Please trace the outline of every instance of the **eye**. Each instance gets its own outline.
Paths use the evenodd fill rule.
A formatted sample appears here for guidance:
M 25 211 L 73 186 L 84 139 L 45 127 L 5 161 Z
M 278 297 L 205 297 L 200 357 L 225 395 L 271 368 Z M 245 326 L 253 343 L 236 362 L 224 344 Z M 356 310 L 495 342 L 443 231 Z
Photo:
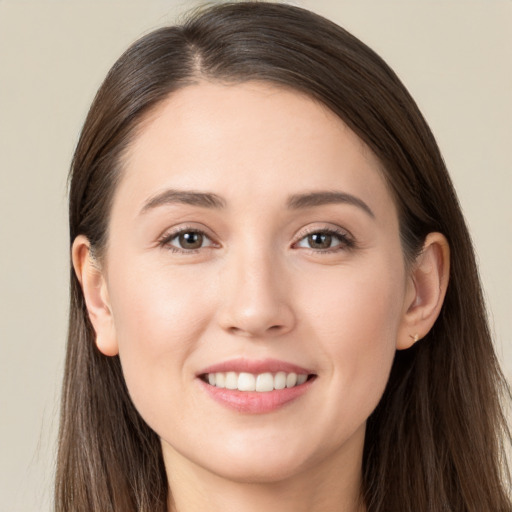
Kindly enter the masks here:
M 159 244 L 175 252 L 190 252 L 198 250 L 205 247 L 210 247 L 214 245 L 211 239 L 203 232 L 199 230 L 187 228 L 164 236 Z
M 301 239 L 299 241 L 295 246 L 303 248 L 312 249 L 321 252 L 332 252 L 353 247 L 354 244 L 347 234 L 340 231 L 329 229 L 324 229 L 322 230 L 317 230 L 309 233 Z

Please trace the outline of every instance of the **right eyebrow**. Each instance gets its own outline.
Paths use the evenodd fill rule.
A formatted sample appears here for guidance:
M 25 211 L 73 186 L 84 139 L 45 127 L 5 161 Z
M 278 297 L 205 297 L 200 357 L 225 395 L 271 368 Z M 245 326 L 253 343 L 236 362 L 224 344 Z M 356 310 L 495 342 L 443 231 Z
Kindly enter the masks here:
M 226 203 L 224 199 L 217 195 L 212 193 L 197 192 L 192 190 L 184 190 L 168 189 L 148 199 L 142 208 L 140 214 L 143 214 L 157 207 L 170 204 L 179 203 L 208 208 L 221 209 L 225 207 Z
M 295 209 L 307 208 L 329 204 L 349 204 L 358 207 L 373 219 L 375 219 L 375 214 L 367 204 L 361 199 L 353 195 L 340 191 L 329 190 L 325 191 L 316 191 L 308 193 L 292 195 L 288 200 L 288 208 Z

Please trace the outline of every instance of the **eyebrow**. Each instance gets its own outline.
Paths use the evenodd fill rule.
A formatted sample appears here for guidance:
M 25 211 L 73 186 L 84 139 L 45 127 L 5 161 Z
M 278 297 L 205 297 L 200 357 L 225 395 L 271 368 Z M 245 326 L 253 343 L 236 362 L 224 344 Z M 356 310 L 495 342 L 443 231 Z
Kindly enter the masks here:
M 375 214 L 365 202 L 356 196 L 346 193 L 338 191 L 320 191 L 294 195 L 290 196 L 287 202 L 288 209 L 302 209 L 330 204 L 335 204 L 339 203 L 352 205 L 361 209 L 372 218 L 375 218 Z
M 141 214 L 160 206 L 178 203 L 213 209 L 221 209 L 226 207 L 226 201 L 217 194 L 187 190 L 168 189 L 154 196 L 147 200 L 141 210 Z M 367 213 L 371 218 L 375 218 L 375 215 L 369 206 L 361 199 L 353 195 L 344 192 L 336 191 L 317 191 L 300 194 L 295 194 L 289 197 L 287 201 L 287 208 L 295 210 L 308 208 L 330 204 L 347 204 L 355 206 Z
M 173 189 L 169 189 L 154 196 L 147 200 L 141 210 L 141 214 L 145 213 L 150 210 L 160 206 L 177 203 L 185 204 L 207 208 L 221 209 L 226 206 L 225 200 L 219 196 L 213 193 L 208 193 L 192 191 L 182 191 Z

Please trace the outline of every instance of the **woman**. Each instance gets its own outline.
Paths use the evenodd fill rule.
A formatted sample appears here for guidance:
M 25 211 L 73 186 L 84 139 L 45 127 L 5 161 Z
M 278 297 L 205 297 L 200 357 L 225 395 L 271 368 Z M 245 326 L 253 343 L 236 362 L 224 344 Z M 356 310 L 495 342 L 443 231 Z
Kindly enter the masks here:
M 266 3 L 223 4 L 197 13 L 182 25 L 158 30 L 136 42 L 111 69 L 91 108 L 72 163 L 70 199 L 70 231 L 72 246 L 72 299 L 56 490 L 56 510 L 235 510 L 454 511 L 510 510 L 502 442 L 507 430 L 499 400 L 505 386 L 492 348 L 471 244 L 453 188 L 433 136 L 410 96 L 388 66 L 366 46 L 333 23 L 297 7 Z

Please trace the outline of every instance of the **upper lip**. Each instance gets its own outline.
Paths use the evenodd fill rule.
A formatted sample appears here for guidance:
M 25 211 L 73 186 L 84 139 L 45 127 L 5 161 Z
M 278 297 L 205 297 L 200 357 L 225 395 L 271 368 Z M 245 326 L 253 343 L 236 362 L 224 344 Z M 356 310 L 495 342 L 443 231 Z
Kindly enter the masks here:
M 275 359 L 253 360 L 242 358 L 238 358 L 236 359 L 232 359 L 209 366 L 198 373 L 198 375 L 202 375 L 211 373 L 228 372 L 234 372 L 238 373 L 245 372 L 255 374 L 268 373 L 276 373 L 281 371 L 286 373 L 309 374 L 313 373 L 310 370 L 291 363 Z

